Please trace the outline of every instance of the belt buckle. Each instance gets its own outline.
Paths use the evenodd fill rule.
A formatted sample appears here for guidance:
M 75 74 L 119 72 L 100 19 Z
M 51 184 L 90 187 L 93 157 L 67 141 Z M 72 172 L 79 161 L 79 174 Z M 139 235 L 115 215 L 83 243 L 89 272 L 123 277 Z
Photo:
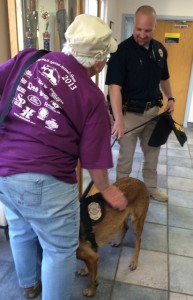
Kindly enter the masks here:
M 147 102 L 145 108 L 145 110 L 149 110 L 151 107 L 151 102 Z

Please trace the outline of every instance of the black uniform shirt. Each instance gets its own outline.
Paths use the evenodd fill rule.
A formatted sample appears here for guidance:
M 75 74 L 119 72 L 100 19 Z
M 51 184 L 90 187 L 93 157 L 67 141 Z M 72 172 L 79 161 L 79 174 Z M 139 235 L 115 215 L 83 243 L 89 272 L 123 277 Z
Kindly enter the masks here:
M 120 43 L 116 52 L 112 54 L 108 64 L 106 80 L 106 85 L 114 84 L 118 85 L 122 87 L 122 94 L 123 102 L 130 100 L 146 101 L 146 102 L 160 99 L 160 87 L 159 89 L 160 80 L 165 80 L 169 78 L 169 75 L 167 63 L 167 52 L 165 48 L 161 43 L 157 41 L 152 39 L 149 46 L 148 50 L 142 46 L 139 46 L 135 41 L 133 36 Z

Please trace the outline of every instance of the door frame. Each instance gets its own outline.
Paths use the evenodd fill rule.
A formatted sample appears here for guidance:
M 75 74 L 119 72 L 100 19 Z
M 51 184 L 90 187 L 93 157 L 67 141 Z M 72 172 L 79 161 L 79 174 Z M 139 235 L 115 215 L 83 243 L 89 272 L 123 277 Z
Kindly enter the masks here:
M 190 77 L 188 92 L 187 97 L 185 112 L 184 116 L 183 127 L 186 128 L 188 127 L 188 123 L 190 111 L 191 103 L 193 106 L 193 62 L 192 60 L 192 65 Z M 133 28 L 134 14 L 122 14 L 122 20 L 121 37 L 121 41 L 125 40 L 127 38 L 132 34 Z M 173 16 L 156 15 L 158 20 L 171 21 L 184 21 L 184 20 L 193 22 L 193 17 Z M 126 29 L 127 26 L 127 31 Z

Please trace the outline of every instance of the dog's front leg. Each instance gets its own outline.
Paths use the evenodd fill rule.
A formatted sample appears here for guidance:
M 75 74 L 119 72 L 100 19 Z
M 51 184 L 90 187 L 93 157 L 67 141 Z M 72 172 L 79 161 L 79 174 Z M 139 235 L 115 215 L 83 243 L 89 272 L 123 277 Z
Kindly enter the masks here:
M 88 273 L 90 281 L 90 287 L 86 288 L 83 292 L 84 295 L 88 297 L 94 296 L 96 292 L 96 289 L 98 284 L 97 280 L 98 270 L 98 266 L 99 254 L 91 248 L 91 246 L 89 242 L 88 241 L 85 243 L 80 243 L 80 245 L 78 249 L 77 250 L 77 258 L 84 261 L 87 267 L 87 268 L 81 270 L 81 271 L 77 273 L 81 275 L 85 275 Z
M 93 250 L 92 251 L 91 255 L 88 256 L 85 260 L 86 265 L 88 269 L 88 273 L 90 278 L 90 287 L 86 288 L 83 292 L 84 295 L 88 297 L 94 296 L 96 292 L 96 289 L 98 285 L 97 274 L 98 276 L 98 266 L 99 254 Z

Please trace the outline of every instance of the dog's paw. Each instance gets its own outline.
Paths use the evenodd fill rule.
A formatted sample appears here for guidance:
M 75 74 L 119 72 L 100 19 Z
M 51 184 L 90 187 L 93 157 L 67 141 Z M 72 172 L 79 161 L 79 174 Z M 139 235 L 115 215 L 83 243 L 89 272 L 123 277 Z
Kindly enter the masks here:
M 96 289 L 92 288 L 87 288 L 83 291 L 83 295 L 89 297 L 91 297 L 95 295 L 96 291 Z
M 86 268 L 82 268 L 78 270 L 77 269 L 76 275 L 87 276 L 88 274 L 88 269 Z
M 137 262 L 132 260 L 129 265 L 130 270 L 132 271 L 136 269 L 138 265 Z
M 111 247 L 119 247 L 122 243 L 119 241 L 115 241 L 114 242 L 113 241 L 111 245 L 113 246 Z

